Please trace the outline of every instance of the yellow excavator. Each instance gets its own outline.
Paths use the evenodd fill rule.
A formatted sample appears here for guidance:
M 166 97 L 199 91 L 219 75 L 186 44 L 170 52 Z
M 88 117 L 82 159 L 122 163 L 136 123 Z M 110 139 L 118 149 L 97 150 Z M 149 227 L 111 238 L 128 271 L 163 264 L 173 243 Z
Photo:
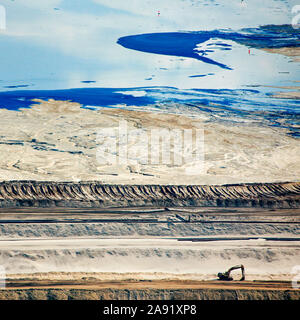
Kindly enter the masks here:
M 243 265 L 241 264 L 242 265 L 237 265 L 232 267 L 227 271 L 223 272 L 225 273 L 219 272 L 218 275 L 219 280 L 228 281 L 232 281 L 233 279 L 230 275 L 231 271 L 238 269 L 241 269 L 242 273 L 242 278 L 238 281 L 244 281 L 245 279 L 245 269 Z

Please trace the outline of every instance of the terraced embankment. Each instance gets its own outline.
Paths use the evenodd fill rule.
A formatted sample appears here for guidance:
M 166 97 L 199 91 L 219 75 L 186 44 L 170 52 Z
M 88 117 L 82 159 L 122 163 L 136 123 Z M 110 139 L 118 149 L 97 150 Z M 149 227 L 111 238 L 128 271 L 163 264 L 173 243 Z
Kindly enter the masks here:
M 300 182 L 212 186 L 136 185 L 105 185 L 94 182 L 73 183 L 13 181 L 0 183 L 0 263 L 5 269 L 7 277 L 6 290 L 0 290 L 0 299 L 205 299 L 270 299 L 279 300 L 300 298 L 300 291 L 292 288 L 292 268 L 300 264 L 299 228 L 300 224 L 299 210 Z M 227 270 L 231 265 L 245 264 L 247 278 L 245 283 L 224 284 L 215 280 L 218 272 Z
M 22 206 L 29 207 L 93 207 L 153 205 L 154 206 L 210 206 L 259 207 L 271 207 L 282 208 L 299 207 L 300 203 L 300 182 L 273 183 L 255 184 L 223 185 L 219 186 L 215 185 L 210 186 L 206 185 L 191 185 L 187 186 L 179 185 L 105 185 L 95 182 L 75 183 L 62 182 L 13 181 L 0 183 L 0 207 L 17 207 Z

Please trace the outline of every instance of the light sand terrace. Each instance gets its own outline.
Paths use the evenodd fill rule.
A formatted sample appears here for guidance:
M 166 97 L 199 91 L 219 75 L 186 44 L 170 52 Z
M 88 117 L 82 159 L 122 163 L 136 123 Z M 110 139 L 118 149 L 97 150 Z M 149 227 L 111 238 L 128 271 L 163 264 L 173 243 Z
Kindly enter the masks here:
M 288 135 L 288 129 L 271 127 L 254 121 L 230 118 L 225 122 L 210 119 L 213 115 L 201 111 L 182 114 L 171 114 L 131 110 L 103 108 L 96 110 L 83 109 L 76 103 L 57 101 L 38 101 L 42 103 L 20 111 L 0 110 L 0 176 L 2 180 L 86 181 L 92 180 L 104 183 L 135 184 L 216 184 L 254 182 L 297 181 L 300 171 L 300 145 L 297 139 Z M 128 153 L 131 163 L 104 165 L 97 161 L 96 154 L 104 140 L 97 141 L 97 134 L 105 128 L 118 127 L 121 120 L 126 121 L 128 130 L 141 129 L 144 133 L 155 128 L 204 130 L 204 171 L 186 172 L 189 164 L 183 163 L 182 165 L 141 163 L 133 155 L 132 148 L 134 144 L 129 145 Z M 116 154 L 110 150 L 105 156 L 109 158 Z

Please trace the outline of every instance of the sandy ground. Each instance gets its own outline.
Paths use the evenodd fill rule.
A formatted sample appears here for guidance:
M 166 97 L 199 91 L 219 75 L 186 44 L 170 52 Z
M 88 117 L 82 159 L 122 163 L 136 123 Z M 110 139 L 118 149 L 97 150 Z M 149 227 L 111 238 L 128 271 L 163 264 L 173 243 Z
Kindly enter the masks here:
M 218 281 L 173 280 L 132 280 L 114 281 L 92 280 L 74 281 L 62 280 L 58 281 L 40 280 L 10 280 L 7 284 L 6 289 L 0 291 L 0 300 L 55 300 L 114 300 L 299 300 L 300 290 L 291 287 L 291 282 L 283 281 L 234 281 L 230 282 Z
M 56 280 L 72 280 L 73 284 L 84 279 L 107 281 L 142 280 L 214 280 L 218 272 L 226 270 L 233 265 L 244 264 L 246 268 L 247 280 L 277 280 L 292 281 L 292 267 L 300 264 L 300 230 L 299 209 L 215 208 L 153 208 L 82 209 L 60 208 L 53 209 L 47 208 L 41 209 L 37 208 L 1 209 L 0 222 L 0 265 L 4 267 L 9 279 Z M 31 220 L 39 218 L 39 222 L 35 223 Z M 239 277 L 239 272 L 233 272 Z
M 292 58 L 292 60 L 296 62 L 300 62 L 300 47 L 284 47 L 282 48 L 266 48 L 262 49 L 264 50 L 271 53 L 281 54 Z
M 99 289 L 110 289 L 108 288 L 133 290 L 142 289 L 184 289 L 188 290 L 201 289 L 226 289 L 237 290 L 241 289 L 256 290 L 293 290 L 291 282 L 287 281 L 234 281 L 230 282 L 214 280 L 215 281 L 187 280 L 170 279 L 168 280 L 130 280 L 126 279 L 121 281 L 117 280 L 96 280 L 96 278 L 92 279 L 81 278 L 72 280 L 68 279 L 56 281 L 42 280 L 35 278 L 33 279 L 27 278 L 24 280 L 19 279 L 15 280 L 11 279 L 7 281 L 7 290 L 26 289 L 60 288 L 61 289 L 88 289 L 92 290 Z
M 277 93 L 272 96 L 278 98 L 297 99 L 300 99 L 300 90 L 298 89 L 299 91 L 280 92 L 277 92 Z
M 141 241 L 122 241 L 122 247 L 119 241 L 112 240 L 105 244 L 103 240 L 99 241 L 79 241 L 72 238 L 73 246 L 58 241 L 52 240 L 53 244 L 48 241 L 47 245 L 41 241 L 29 244 L 21 243 L 17 249 L 17 244 L 13 246 L 9 245 L 5 251 L 1 250 L 1 264 L 9 264 L 7 278 L 16 281 L 24 279 L 28 281 L 33 280 L 57 281 L 61 284 L 65 281 L 75 285 L 83 285 L 98 280 L 104 281 L 153 280 L 198 280 L 204 281 L 216 280 L 218 272 L 223 272 L 231 266 L 242 262 L 246 267 L 247 280 L 262 280 L 291 281 L 295 275 L 292 274 L 292 267 L 299 264 L 300 249 L 299 244 L 280 242 L 275 244 L 271 242 L 267 245 L 260 245 L 254 240 L 236 241 L 220 241 L 203 245 L 203 243 L 179 245 L 174 239 L 173 244 L 155 240 Z M 240 278 L 240 272 L 236 271 L 232 273 L 236 281 Z M 3 261 L 4 257 L 7 262 Z
M 219 240 L 206 242 L 180 241 L 175 239 L 52 239 L 39 239 L 35 240 L 0 241 L 1 254 L 0 259 L 1 265 L 5 267 L 8 274 L 42 272 L 92 272 L 123 273 L 125 280 L 132 273 L 152 273 L 154 278 L 156 273 L 165 274 L 171 273 L 179 275 L 183 273 L 198 274 L 198 278 L 205 280 L 211 280 L 214 273 L 216 279 L 216 273 L 225 271 L 231 266 L 242 263 L 246 266 L 247 280 L 261 279 L 266 280 L 291 280 L 293 276 L 291 275 L 292 267 L 300 264 L 300 240 L 290 241 L 267 241 L 262 239 L 244 240 Z
M 266 87 L 270 87 L 274 88 L 285 89 L 285 91 L 280 91 L 273 94 L 272 95 L 273 97 L 278 98 L 295 99 L 300 99 L 300 86 L 264 86 Z M 286 90 L 291 90 L 289 91 Z
M 18 211 L 2 208 L 0 220 L 0 264 L 5 268 L 8 288 L 88 288 L 173 288 L 218 288 L 223 285 L 216 281 L 216 274 L 242 262 L 246 268 L 247 282 L 229 284 L 225 283 L 223 287 L 251 289 L 256 287 L 266 289 L 271 284 L 264 281 L 276 281 L 271 289 L 285 290 L 291 288 L 292 268 L 300 264 L 299 214 L 298 209 L 270 211 L 258 208 L 249 213 L 246 209 L 233 209 L 223 212 L 194 208 L 187 212 L 173 208 L 171 212 L 161 208 L 147 208 L 148 212 L 118 212 L 90 210 L 74 211 L 65 208 L 60 211 L 22 209 Z M 288 129 L 270 127 L 254 120 L 230 118 L 222 122 L 203 112 L 182 115 L 119 109 L 86 110 L 75 103 L 50 101 L 19 112 L 0 109 L 0 176 L 2 180 L 86 181 L 91 180 L 114 184 L 216 184 L 250 182 L 296 181 L 300 171 L 299 157 L 300 151 L 298 140 L 288 135 Z M 96 138 L 99 130 L 118 126 L 120 120 L 126 120 L 129 129 L 141 129 L 145 132 L 157 127 L 175 129 L 205 129 L 205 171 L 194 174 L 186 174 L 187 163 L 180 166 L 157 164 L 139 164 L 131 151 L 131 163 L 124 165 L 101 165 L 96 159 L 96 151 L 100 144 Z M 239 272 L 234 272 L 235 279 L 239 279 Z M 121 222 L 117 219 L 132 220 Z M 145 219 L 150 221 L 136 221 Z
M 298 299 L 299 295 L 297 289 L 292 289 L 292 280 L 296 277 L 293 268 L 300 265 L 300 224 L 298 208 L 283 209 L 259 208 L 174 207 L 170 208 L 156 207 L 128 207 L 124 208 L 0 208 L 0 264 L 5 270 L 6 290 L 0 290 L 0 299 L 166 299 L 265 299 Z M 233 271 L 234 281 L 229 283 L 217 281 L 217 273 L 226 271 L 230 266 L 244 264 L 246 271 L 246 282 L 240 282 L 240 270 Z
M 118 238 L 141 239 L 154 238 L 161 239 L 170 238 L 174 239 L 199 238 L 203 239 L 212 237 L 217 238 L 258 238 L 297 238 L 300 233 L 300 226 L 299 209 L 295 208 L 286 209 L 236 208 L 197 207 L 181 208 L 153 208 L 138 207 L 134 208 L 109 208 L 105 209 L 93 208 L 86 209 L 62 208 L 0 208 L 0 240 L 41 239 L 53 238 L 58 239 L 72 238 L 81 239 L 105 239 Z
M 108 109 L 92 110 L 82 109 L 77 103 L 49 101 L 19 112 L 0 109 L 0 176 L 2 180 L 22 180 L 87 181 L 95 180 L 103 183 L 134 184 L 217 184 L 251 182 L 295 181 L 300 171 L 299 157 L 300 153 L 300 146 L 297 139 L 287 135 L 288 130 L 265 126 L 249 119 L 242 120 L 233 118 L 222 121 L 213 120 L 214 115 L 202 112 L 195 112 L 189 115 L 139 111 L 119 109 Z M 118 127 L 120 120 L 127 120 L 128 130 L 141 128 L 147 135 L 152 128 L 185 129 L 204 129 L 204 170 L 186 171 L 195 162 L 185 162 L 181 165 L 167 164 L 141 164 L 131 148 L 135 143 L 129 146 L 129 164 L 103 165 L 96 160 L 96 151 L 105 139 L 97 142 L 97 133 L 105 128 Z M 111 158 L 115 153 L 110 151 L 105 155 Z M 171 140 L 171 152 L 174 151 L 174 140 Z
M 208 274 L 204 275 L 197 273 L 181 273 L 181 274 L 157 272 L 153 273 L 148 272 L 130 273 L 98 272 L 57 272 L 37 273 L 15 274 L 9 274 L 6 280 L 6 284 L 9 288 L 9 283 L 16 284 L 31 283 L 35 282 L 42 285 L 53 284 L 53 285 L 64 284 L 77 285 L 81 286 L 86 285 L 88 286 L 93 285 L 104 285 L 108 283 L 119 285 L 122 282 L 136 284 L 134 283 L 153 282 L 165 282 L 172 281 L 174 284 L 177 280 L 180 286 L 188 283 L 194 282 L 199 285 L 207 283 L 213 282 L 217 285 L 220 283 L 230 283 L 233 285 L 236 283 L 245 283 L 261 281 L 278 282 L 290 282 L 290 275 L 281 275 L 282 280 L 277 280 L 275 275 L 273 280 L 271 277 L 267 280 L 260 276 L 259 280 L 254 279 L 254 275 L 247 274 L 246 282 L 240 282 L 241 275 L 239 271 L 236 271 L 232 273 L 235 282 L 226 282 L 218 280 L 215 274 Z M 288 284 L 291 288 L 291 283 Z
M 0 265 L 5 269 L 5 289 L 0 291 L 0 299 L 142 299 L 240 299 L 244 300 L 253 299 L 299 299 L 299 290 L 292 287 L 292 281 L 296 275 L 294 268 L 300 265 L 300 224 L 298 208 L 281 209 L 263 208 L 174 207 L 170 208 L 155 207 L 97 208 L 0 208 Z M 246 282 L 240 282 L 240 270 L 235 270 L 232 274 L 234 281 L 230 282 L 217 281 L 217 274 L 237 264 L 244 264 L 246 271 Z

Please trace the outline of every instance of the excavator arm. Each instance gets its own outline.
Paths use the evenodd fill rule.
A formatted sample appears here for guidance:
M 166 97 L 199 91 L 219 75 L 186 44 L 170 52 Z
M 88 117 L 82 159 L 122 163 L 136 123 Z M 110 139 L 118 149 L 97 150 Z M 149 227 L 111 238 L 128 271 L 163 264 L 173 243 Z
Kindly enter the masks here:
M 245 269 L 243 265 L 241 264 L 242 265 L 238 265 L 231 267 L 227 272 L 229 277 L 231 272 L 232 271 L 237 269 L 241 269 L 242 273 L 242 278 L 239 280 L 241 281 L 245 280 Z

